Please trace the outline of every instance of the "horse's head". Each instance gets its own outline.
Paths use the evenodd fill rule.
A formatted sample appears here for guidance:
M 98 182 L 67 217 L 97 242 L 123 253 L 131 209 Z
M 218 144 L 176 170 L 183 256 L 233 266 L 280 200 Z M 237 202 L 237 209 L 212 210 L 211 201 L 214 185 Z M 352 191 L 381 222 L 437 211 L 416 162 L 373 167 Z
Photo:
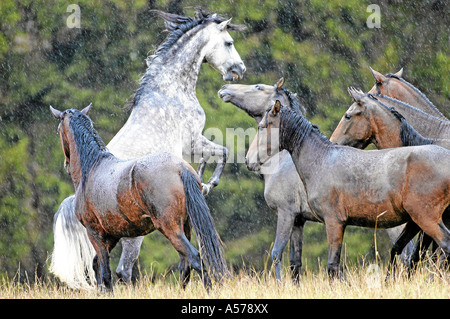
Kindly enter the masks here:
M 258 126 L 258 131 L 247 153 L 246 160 L 246 164 L 249 170 L 255 171 L 259 171 L 261 167 L 269 158 L 278 153 L 280 149 L 279 146 L 280 111 L 282 107 L 281 103 L 278 99 L 273 106 L 267 111 Z
M 366 112 L 373 101 L 360 90 L 353 88 L 348 88 L 348 91 L 353 100 L 353 104 L 349 108 L 344 115 L 330 138 L 331 142 L 343 145 L 347 145 L 363 149 L 369 144 L 371 143 L 372 135 L 371 124 L 368 116 Z
M 69 109 L 65 111 L 60 111 L 50 106 L 50 110 L 52 114 L 59 122 L 58 129 L 58 133 L 60 137 L 61 144 L 65 157 L 64 166 L 67 172 L 70 173 L 70 153 L 71 147 L 74 143 L 73 138 L 69 125 L 70 121 L 70 117 L 73 115 L 75 110 Z M 92 106 L 92 102 L 90 105 L 85 108 L 80 112 L 86 116 L 90 110 Z
M 280 100 L 283 105 L 289 105 L 289 99 L 285 91 L 282 87 L 284 83 L 284 78 L 281 78 L 275 85 L 257 84 L 253 85 L 231 84 L 224 85 L 218 92 L 219 97 L 223 99 L 225 102 L 229 102 L 241 109 L 251 116 L 259 123 L 264 115 L 268 107 L 272 106 L 276 100 Z
M 370 67 L 371 72 L 374 78 L 376 83 L 368 93 L 377 94 L 381 94 L 393 97 L 399 99 L 404 94 L 410 94 L 404 84 L 398 79 L 402 78 L 403 68 L 394 74 L 390 74 L 384 75 L 374 70 Z
M 205 29 L 207 32 L 209 41 L 205 47 L 205 61 L 221 73 L 224 81 L 231 81 L 239 79 L 242 79 L 243 75 L 246 70 L 245 66 L 234 46 L 234 41 L 228 31 L 241 30 L 244 28 L 241 26 L 231 24 L 231 19 L 219 22 L 221 21 L 219 19 L 215 19 L 213 15 L 209 24 Z

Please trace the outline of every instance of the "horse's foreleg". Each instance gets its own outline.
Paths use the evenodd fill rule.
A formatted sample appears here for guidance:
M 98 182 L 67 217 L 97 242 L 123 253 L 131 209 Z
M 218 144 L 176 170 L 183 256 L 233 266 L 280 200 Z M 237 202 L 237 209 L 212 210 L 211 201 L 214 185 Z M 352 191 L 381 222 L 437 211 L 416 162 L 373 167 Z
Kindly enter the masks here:
M 346 225 L 340 222 L 333 220 L 325 220 L 326 231 L 327 235 L 328 243 L 328 258 L 327 262 L 328 266 L 328 274 L 331 279 L 339 278 L 341 274 L 340 271 L 340 258 L 343 238 Z
M 302 265 L 302 256 L 303 236 L 303 232 L 305 221 L 301 216 L 297 216 L 295 220 L 290 239 L 290 267 L 292 275 L 293 280 L 298 282 Z
M 206 167 L 207 159 L 206 159 L 202 157 L 199 164 L 197 171 L 197 173 L 199 176 L 202 183 L 203 183 L 203 175 Z
M 198 170 L 199 175 L 203 180 L 203 173 L 205 168 L 206 162 L 211 156 L 217 156 L 219 157 L 216 168 L 213 173 L 207 184 L 203 184 L 203 194 L 206 195 L 210 192 L 210 190 L 218 185 L 222 173 L 225 165 L 228 158 L 229 153 L 226 147 L 216 144 L 208 140 L 202 135 L 193 145 L 193 153 L 201 156 L 200 164 Z
M 283 250 L 287 243 L 291 235 L 292 230 L 294 223 L 295 217 L 294 213 L 289 210 L 279 208 L 278 211 L 277 228 L 275 242 L 271 254 L 273 263 L 275 267 L 275 271 L 277 280 L 281 280 L 281 271 L 282 265 L 281 263 Z
M 90 234 L 88 233 L 89 238 L 97 254 L 94 258 L 94 262 L 93 267 L 97 274 L 97 288 L 101 291 L 102 283 L 105 285 L 106 291 L 111 293 L 113 292 L 112 279 L 110 267 L 110 255 L 109 253 L 113 248 L 118 241 L 109 241 L 105 242 L 99 239 L 97 235 Z M 98 264 L 100 267 L 100 271 L 98 271 Z
M 412 221 L 408 221 L 403 229 L 401 233 L 395 242 L 391 250 L 390 262 L 389 262 L 387 275 L 386 280 L 388 280 L 391 275 L 391 273 L 394 274 L 396 269 L 395 258 L 396 256 L 401 254 L 404 248 L 414 237 L 420 230 L 416 223 Z

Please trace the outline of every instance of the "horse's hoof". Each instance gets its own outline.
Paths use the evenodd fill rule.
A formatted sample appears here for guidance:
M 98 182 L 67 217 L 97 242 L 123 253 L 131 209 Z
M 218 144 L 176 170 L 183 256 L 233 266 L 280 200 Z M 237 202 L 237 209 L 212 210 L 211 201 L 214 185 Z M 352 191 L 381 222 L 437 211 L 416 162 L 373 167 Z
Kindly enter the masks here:
M 212 187 L 210 186 L 212 185 L 202 183 L 202 192 L 203 196 L 207 196 L 209 193 Z

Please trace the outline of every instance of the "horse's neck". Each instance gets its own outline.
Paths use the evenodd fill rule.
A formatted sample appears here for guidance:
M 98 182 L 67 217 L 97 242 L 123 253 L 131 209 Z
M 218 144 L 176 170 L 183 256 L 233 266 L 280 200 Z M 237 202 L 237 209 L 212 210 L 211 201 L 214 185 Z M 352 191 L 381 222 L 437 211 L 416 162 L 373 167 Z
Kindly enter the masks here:
M 380 105 L 375 109 L 370 110 L 371 113 L 369 117 L 370 119 L 370 125 L 372 132 L 372 140 L 376 147 L 379 149 L 398 147 L 402 146 L 401 135 L 401 124 L 399 120 L 395 118 L 395 115 Z
M 328 153 L 333 146 L 332 144 L 326 141 L 318 130 L 312 130 L 303 140 L 301 143 L 294 145 L 288 150 L 291 155 L 293 161 L 302 180 L 307 183 L 314 179 L 317 173 L 321 171 L 322 161 L 327 157 Z
M 427 138 L 423 136 L 414 129 L 406 120 L 402 120 L 401 123 L 401 138 L 402 146 L 415 146 L 432 144 L 434 141 L 434 139 Z
M 391 148 L 403 146 L 414 146 L 431 144 L 433 140 L 424 137 L 407 122 L 406 119 L 398 119 L 391 111 L 380 105 L 377 110 L 372 110 L 372 116 L 370 117 L 373 124 L 375 139 L 374 144 L 380 149 Z
M 400 84 L 407 92 L 407 93 L 397 97 L 396 98 L 409 104 L 426 113 L 436 117 L 443 120 L 447 120 L 446 118 L 432 103 L 420 90 L 416 88 L 411 84 L 403 80 L 394 79 L 400 83 Z
M 71 154 L 70 158 L 69 169 L 69 173 L 74 185 L 75 190 L 77 189 L 81 181 L 81 175 L 82 177 L 81 169 L 81 165 L 80 161 L 79 154 L 74 144 L 73 143 L 70 147 L 70 154 Z
M 162 92 L 167 95 L 171 95 L 175 96 L 183 94 L 195 97 L 196 86 L 200 69 L 205 57 L 205 47 L 208 40 L 204 37 L 208 34 L 203 31 L 199 31 L 191 36 L 190 34 L 183 35 L 178 41 L 183 43 L 180 45 L 174 44 L 170 49 L 161 56 L 156 56 L 148 67 L 144 78 L 148 77 L 149 81 L 145 84 L 148 88 L 144 88 L 144 92 L 151 92 L 156 90 Z M 183 37 L 187 37 L 190 36 L 189 41 L 184 41 Z
M 429 138 L 450 138 L 450 137 L 446 137 L 450 132 L 450 122 L 441 120 L 433 116 L 427 114 L 422 111 L 415 108 L 407 104 L 398 102 L 392 99 L 387 98 L 379 96 L 377 97 L 381 102 L 394 109 L 401 113 L 408 123 L 413 127 L 423 136 Z
M 74 137 L 72 134 L 70 145 L 70 174 L 76 190 L 79 185 L 83 183 L 91 169 L 99 163 L 107 158 L 115 158 L 112 154 L 107 151 L 104 147 L 103 141 L 89 135 L 91 134 L 87 132 L 81 132 L 82 136 Z

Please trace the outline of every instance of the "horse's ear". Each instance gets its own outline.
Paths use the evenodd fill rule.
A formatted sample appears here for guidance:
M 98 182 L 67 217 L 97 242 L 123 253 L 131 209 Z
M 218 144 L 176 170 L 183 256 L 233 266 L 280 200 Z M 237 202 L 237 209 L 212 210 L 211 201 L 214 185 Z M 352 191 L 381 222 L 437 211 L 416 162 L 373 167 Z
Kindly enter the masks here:
M 276 88 L 279 89 L 282 87 L 285 81 L 284 77 L 281 77 L 278 81 L 276 85 Z
M 84 115 L 88 115 L 89 112 L 92 107 L 92 103 L 91 103 L 81 111 Z
M 278 100 L 277 99 L 271 111 L 273 115 L 277 115 L 280 112 L 281 108 L 281 102 Z
M 347 89 L 349 94 L 355 102 L 360 102 L 364 94 L 365 93 L 360 90 L 354 88 L 354 87 L 350 87 Z
M 218 25 L 219 31 L 223 31 L 227 29 L 227 27 L 230 23 L 232 19 L 231 17 L 230 19 L 222 22 Z
M 381 83 L 387 78 L 384 75 L 374 70 L 370 67 L 369 67 L 371 72 L 377 83 Z
M 50 110 L 54 118 L 58 119 L 59 121 L 62 117 L 63 112 L 59 111 L 60 110 L 54 109 L 50 104 Z
M 402 78 L 403 70 L 403 68 L 402 68 L 396 73 L 395 74 L 395 75 L 401 78 Z

